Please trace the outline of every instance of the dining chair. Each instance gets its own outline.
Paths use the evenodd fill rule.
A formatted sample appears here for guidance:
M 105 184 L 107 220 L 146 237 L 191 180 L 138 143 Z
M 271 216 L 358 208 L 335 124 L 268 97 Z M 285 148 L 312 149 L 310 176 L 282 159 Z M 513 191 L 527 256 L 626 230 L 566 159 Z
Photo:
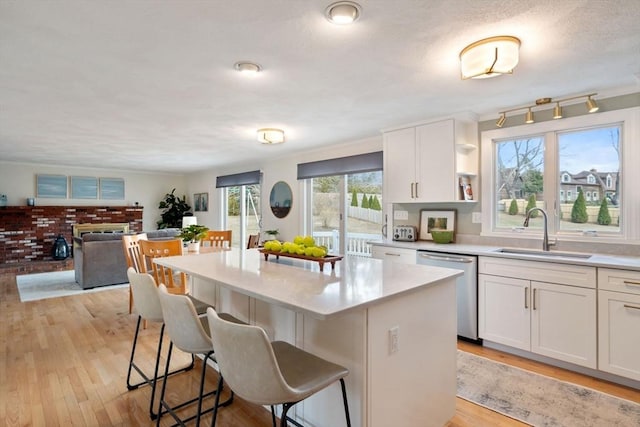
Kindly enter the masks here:
M 165 284 L 170 293 L 179 294 L 185 294 L 187 290 L 187 275 L 183 272 L 174 272 L 171 268 L 163 266 L 153 262 L 155 258 L 171 256 L 179 256 L 183 254 L 182 249 L 182 240 L 178 239 L 170 240 L 140 240 L 141 258 L 140 266 L 142 272 L 152 274 L 157 284 Z
M 148 237 L 146 233 L 138 233 L 140 234 L 128 235 L 123 235 L 122 240 L 125 257 L 127 264 L 127 268 L 133 268 L 137 273 L 141 272 L 140 263 L 141 254 L 139 240 L 148 240 Z M 129 314 L 132 314 L 133 304 L 133 296 L 131 286 L 129 287 Z
M 127 376 L 127 386 L 128 390 L 134 390 L 145 384 L 151 386 L 151 392 L 149 408 L 149 413 L 152 420 L 158 418 L 158 413 L 154 411 L 154 404 L 158 380 L 165 379 L 167 376 L 190 370 L 194 367 L 195 359 L 193 355 L 190 364 L 186 366 L 158 376 L 162 350 L 165 326 L 163 314 L 156 283 L 153 277 L 147 273 L 137 273 L 133 267 L 128 267 L 127 274 L 134 297 L 135 306 L 138 316 L 131 352 Z M 161 323 L 160 331 L 158 339 L 156 357 L 154 370 L 152 375 L 147 374 L 136 362 L 135 358 L 140 328 L 143 321 Z M 132 384 L 132 373 L 134 370 L 142 377 L 142 381 Z
M 228 248 L 232 247 L 231 246 L 232 234 L 232 230 L 219 230 L 221 231 L 213 230 L 209 230 L 207 236 L 201 240 L 201 246 L 208 246 Z
M 233 392 L 247 401 L 260 405 L 271 405 L 272 423 L 276 426 L 274 405 L 283 404 L 280 426 L 285 427 L 288 421 L 300 425 L 286 417 L 289 409 L 301 401 L 339 380 L 341 385 L 343 402 L 347 427 L 351 425 L 344 378 L 349 372 L 346 368 L 323 359 L 285 342 L 279 341 L 271 342 L 265 331 L 261 327 L 231 322 L 219 316 L 213 308 L 207 308 L 207 315 L 212 341 L 216 351 L 216 359 L 220 372 L 212 422 L 213 427 L 216 421 L 219 396 L 225 380 Z
M 256 234 L 253 234 L 249 235 L 249 237 L 247 245 L 247 249 L 256 248 L 259 246 L 260 233 Z
M 157 426 L 160 426 L 160 419 L 165 413 L 169 413 L 179 425 L 183 425 L 192 420 L 196 420 L 195 425 L 199 427 L 201 416 L 214 410 L 214 407 L 202 410 L 203 400 L 208 397 L 221 392 L 221 386 L 215 389 L 205 393 L 204 389 L 206 378 L 207 364 L 209 360 L 215 361 L 214 354 L 214 349 L 209 330 L 209 326 L 206 316 L 199 316 L 192 302 L 187 296 L 170 294 L 165 285 L 159 284 L 158 292 L 164 320 L 170 340 L 168 352 L 166 358 L 165 375 L 159 400 Z M 171 406 L 165 399 L 169 373 L 172 352 L 174 346 L 185 353 L 203 356 L 199 387 L 197 396 L 186 400 L 176 405 Z M 193 415 L 181 419 L 177 414 L 177 410 L 197 402 L 197 412 Z M 221 404 L 218 397 L 215 401 L 215 405 L 226 406 L 232 403 L 234 396 L 233 391 L 229 398 Z M 228 321 L 232 323 L 241 321 L 228 314 L 220 314 Z

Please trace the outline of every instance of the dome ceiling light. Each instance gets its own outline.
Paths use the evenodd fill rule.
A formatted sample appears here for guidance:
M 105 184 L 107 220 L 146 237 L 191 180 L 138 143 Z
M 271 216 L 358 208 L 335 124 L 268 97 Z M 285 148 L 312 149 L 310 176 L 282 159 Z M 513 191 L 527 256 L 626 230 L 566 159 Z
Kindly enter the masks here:
M 247 61 L 240 61 L 234 64 L 234 68 L 241 73 L 245 75 L 255 75 L 261 71 L 262 67 L 258 64 Z
M 262 128 L 257 131 L 257 137 L 258 141 L 264 144 L 276 144 L 283 143 L 285 139 L 283 130 L 274 128 Z
M 467 46 L 461 51 L 459 56 L 461 64 L 461 75 L 462 79 L 478 79 L 495 77 L 504 74 L 511 74 L 518 63 L 519 59 L 519 48 L 521 43 L 518 38 L 511 36 L 496 36 L 477 41 Z
M 350 24 L 356 21 L 360 17 L 361 11 L 361 7 L 357 3 L 349 1 L 342 1 L 331 4 L 325 9 L 325 16 L 328 21 L 334 24 L 343 25 Z

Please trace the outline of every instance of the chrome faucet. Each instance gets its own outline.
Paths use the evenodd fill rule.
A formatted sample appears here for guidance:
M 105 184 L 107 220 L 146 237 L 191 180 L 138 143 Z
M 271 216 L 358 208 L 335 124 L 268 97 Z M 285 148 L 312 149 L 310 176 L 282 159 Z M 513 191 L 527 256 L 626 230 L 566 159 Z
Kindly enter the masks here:
M 542 208 L 534 207 L 529 210 L 526 214 L 526 218 L 525 218 L 523 226 L 528 227 L 531 215 L 534 211 L 538 211 L 542 213 L 543 217 L 543 251 L 549 251 L 549 246 L 550 246 L 556 243 L 549 243 L 548 232 L 548 219 L 547 214 Z

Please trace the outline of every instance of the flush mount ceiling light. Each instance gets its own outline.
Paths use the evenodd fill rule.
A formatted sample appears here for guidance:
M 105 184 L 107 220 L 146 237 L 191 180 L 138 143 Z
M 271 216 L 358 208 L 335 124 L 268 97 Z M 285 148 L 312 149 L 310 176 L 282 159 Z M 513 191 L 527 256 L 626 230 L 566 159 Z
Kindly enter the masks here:
M 520 42 L 518 38 L 511 36 L 497 36 L 480 40 L 473 43 L 464 48 L 459 55 L 461 63 L 461 75 L 462 79 L 468 79 L 472 78 L 477 79 L 494 77 L 503 74 L 511 74 L 518 63 Z
M 262 67 L 258 64 L 246 61 L 241 61 L 234 64 L 235 69 L 243 74 L 248 75 L 255 75 L 262 70 Z
M 257 137 L 258 141 L 264 144 L 278 144 L 284 142 L 284 131 L 280 129 L 272 128 L 262 128 L 257 131 Z
M 357 3 L 349 1 L 341 1 L 329 5 L 325 10 L 325 16 L 328 21 L 334 24 L 344 25 L 345 24 L 350 24 L 356 21 L 360 17 L 361 7 Z
M 535 122 L 534 117 L 533 108 L 553 103 L 557 104 L 553 109 L 553 119 L 559 119 L 563 118 L 563 112 L 560 104 L 567 101 L 583 98 L 587 98 L 586 102 L 587 110 L 590 113 L 597 112 L 599 108 L 596 103 L 597 102 L 591 98 L 597 95 L 597 93 L 591 93 L 562 99 L 540 98 L 535 101 L 535 105 L 523 106 L 499 112 L 500 116 L 496 122 L 496 126 L 500 128 L 503 126 L 506 121 L 506 114 L 512 112 L 526 110 L 525 119 L 525 123 L 529 124 Z

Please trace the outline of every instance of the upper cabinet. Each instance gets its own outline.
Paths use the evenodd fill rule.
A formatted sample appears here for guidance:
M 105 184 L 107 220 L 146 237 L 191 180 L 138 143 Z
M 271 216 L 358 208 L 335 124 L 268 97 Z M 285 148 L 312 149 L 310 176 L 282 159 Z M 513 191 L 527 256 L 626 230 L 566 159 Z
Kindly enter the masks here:
M 384 155 L 384 192 L 386 201 L 399 203 L 416 202 L 432 202 L 475 201 L 477 197 L 477 172 L 478 168 L 477 131 L 477 120 L 453 118 L 389 131 L 383 133 Z

